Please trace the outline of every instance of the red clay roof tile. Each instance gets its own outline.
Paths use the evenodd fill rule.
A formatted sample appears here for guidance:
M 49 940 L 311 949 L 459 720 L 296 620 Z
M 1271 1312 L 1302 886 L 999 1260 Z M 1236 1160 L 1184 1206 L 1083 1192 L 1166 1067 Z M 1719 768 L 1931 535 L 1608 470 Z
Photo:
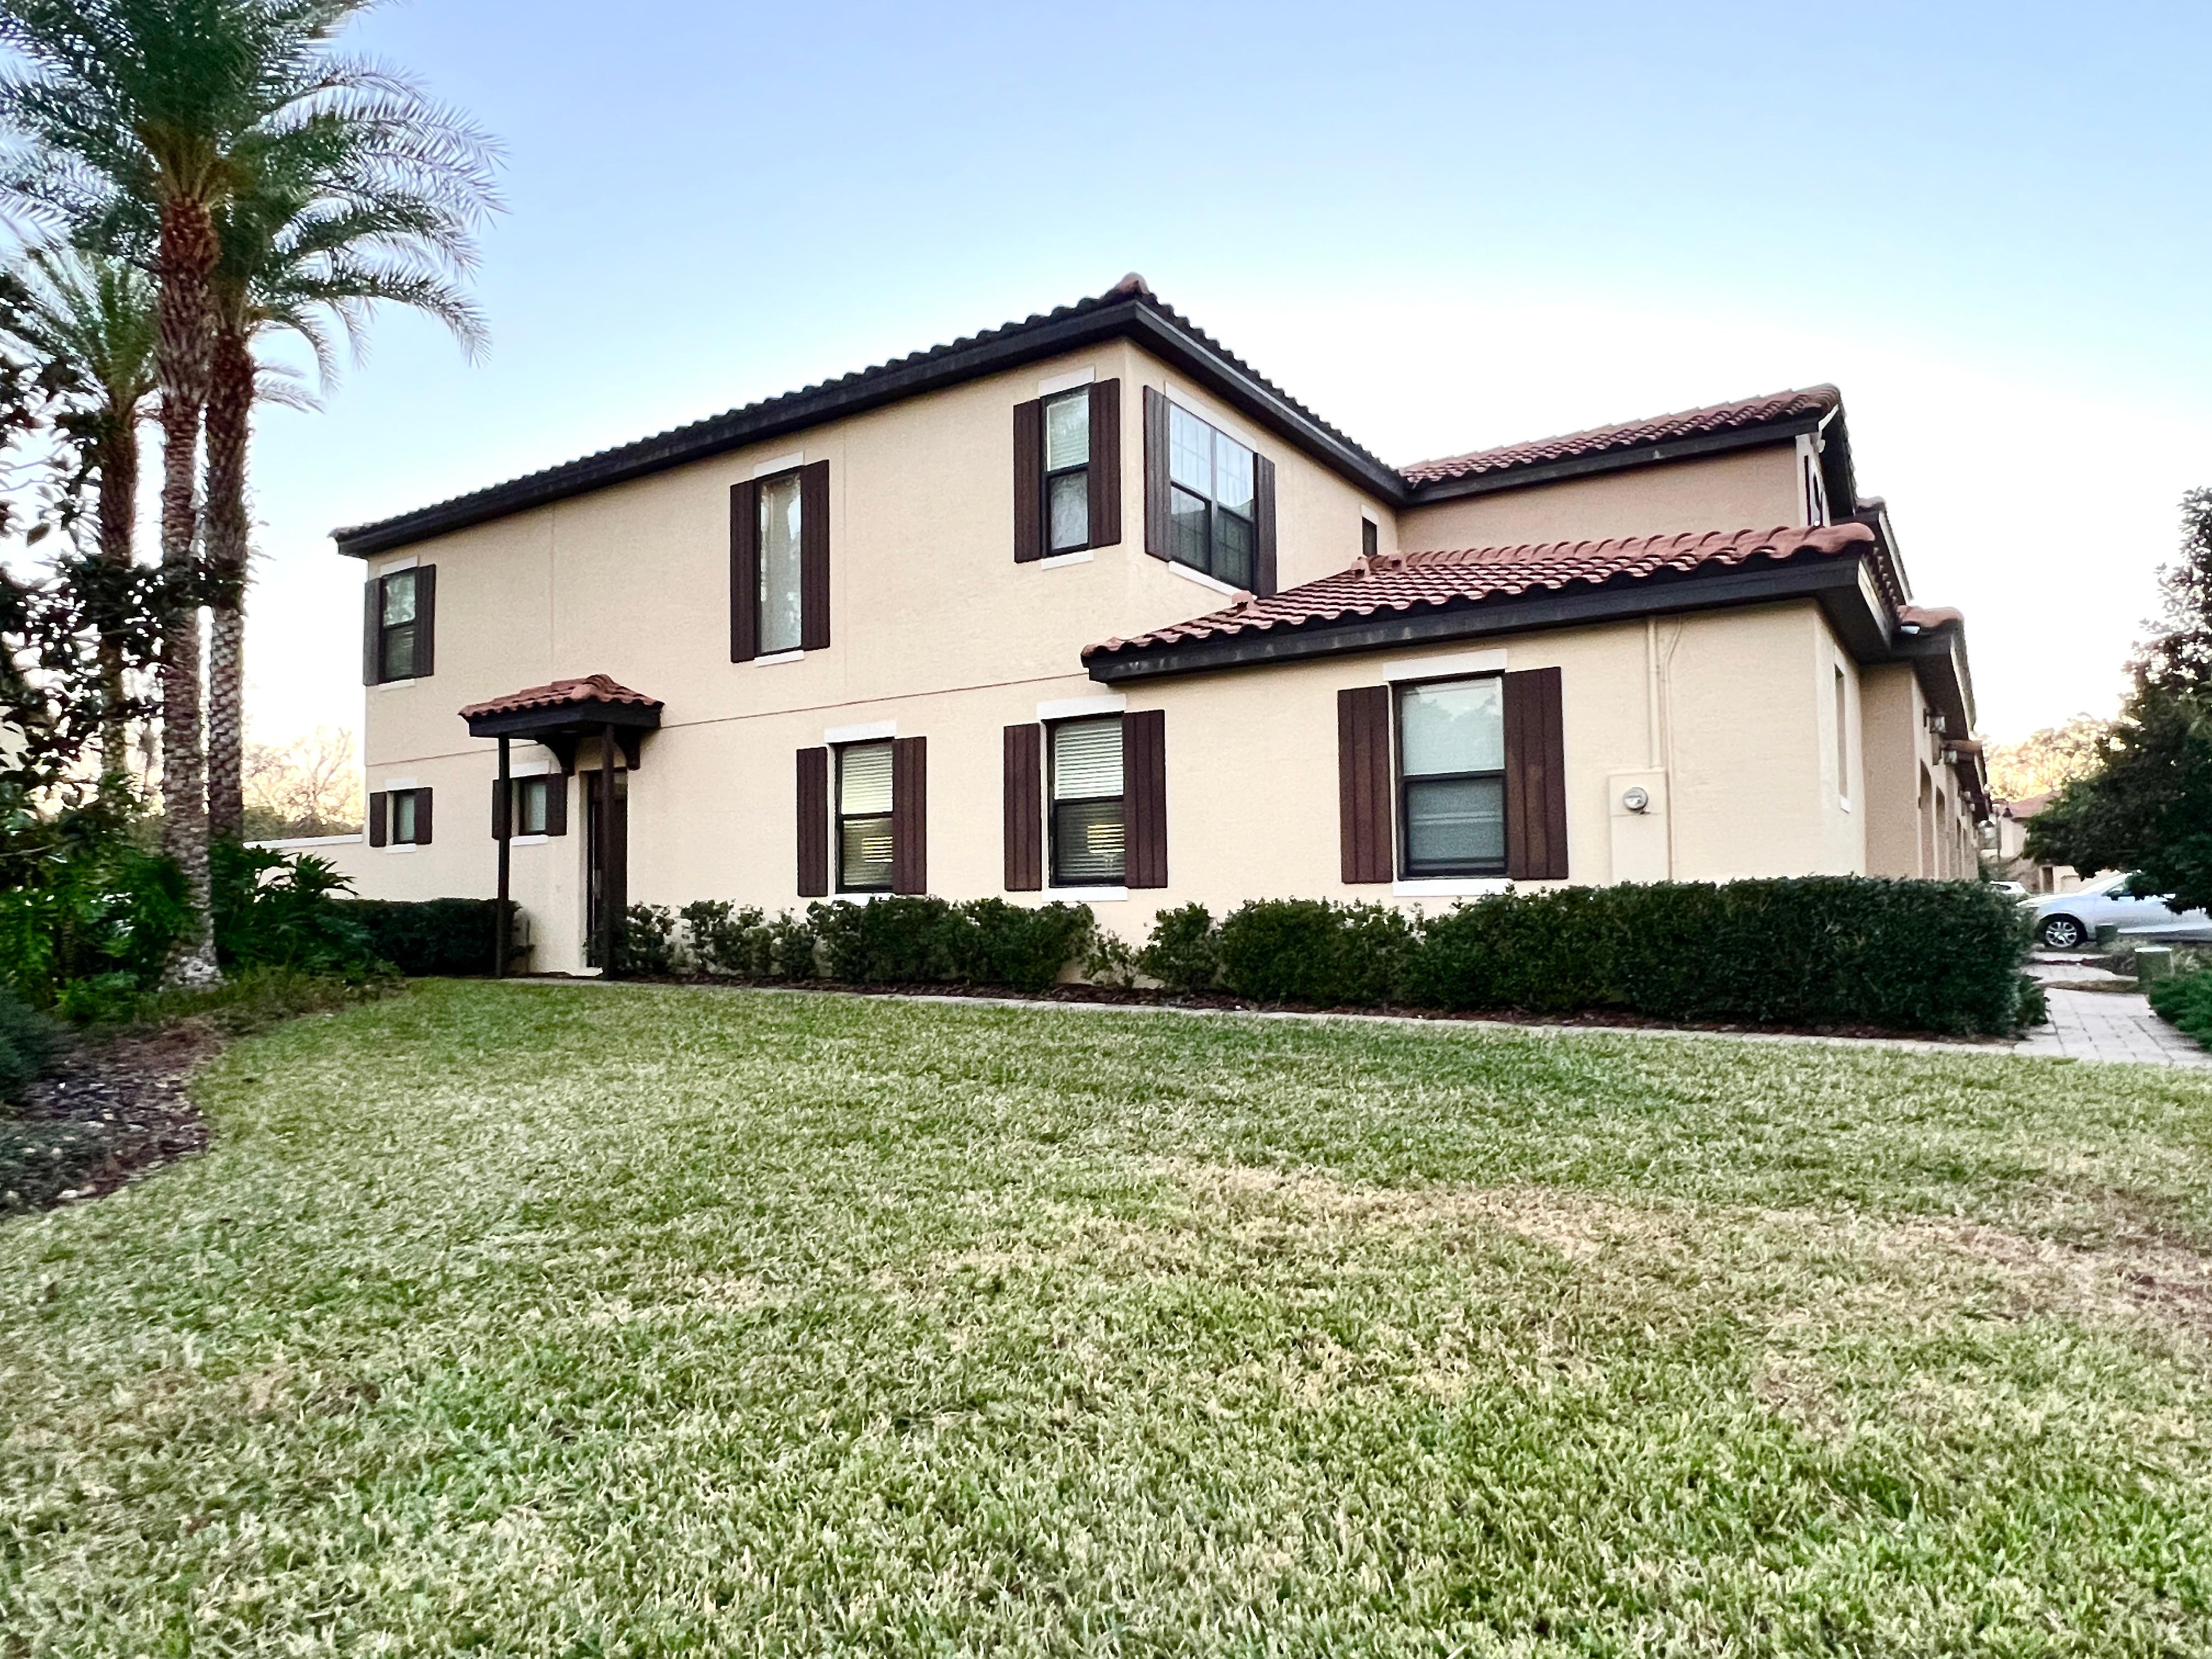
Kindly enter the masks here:
M 463 708 L 458 713 L 464 719 L 562 707 L 620 705 L 654 708 L 664 707 L 662 702 L 621 685 L 604 674 L 560 679 Z
M 1113 639 L 1085 647 L 1084 657 L 1172 645 L 1248 632 L 1493 599 L 1581 583 L 1594 586 L 1715 565 L 1739 565 L 1757 556 L 1780 561 L 1801 553 L 1876 552 L 1879 544 L 1871 527 L 1848 521 L 1831 526 L 1678 533 L 1650 537 L 1387 555 L 1266 599 L 1249 599 L 1192 620 L 1127 639 Z
M 1835 386 L 1822 385 L 1413 464 L 1398 469 L 1409 483 L 1420 485 L 1515 469 L 1830 413 L 1840 405 L 1840 393 Z

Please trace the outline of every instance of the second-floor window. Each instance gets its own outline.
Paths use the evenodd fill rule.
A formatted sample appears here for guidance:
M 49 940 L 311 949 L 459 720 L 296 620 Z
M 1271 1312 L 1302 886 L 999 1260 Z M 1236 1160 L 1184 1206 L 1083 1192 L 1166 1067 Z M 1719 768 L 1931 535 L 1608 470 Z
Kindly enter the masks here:
M 366 625 L 363 681 L 371 685 L 428 678 L 434 673 L 435 568 L 418 564 L 370 578 L 365 586 Z
M 1089 497 L 1091 389 L 1086 386 L 1044 400 L 1042 410 L 1048 553 L 1078 550 L 1091 545 Z
M 1170 405 L 1169 413 L 1171 555 L 1174 559 L 1238 588 L 1252 585 L 1255 510 L 1254 452 L 1178 405 Z
M 1054 886 L 1122 885 L 1126 878 L 1122 716 L 1117 714 L 1061 721 L 1050 726 L 1050 847 L 1052 882 Z
M 884 741 L 842 745 L 836 751 L 837 887 L 842 892 L 883 892 L 892 889 L 895 842 L 893 811 L 893 744 Z
M 1407 876 L 1480 876 L 1504 874 L 1507 865 L 1504 681 L 1492 677 L 1403 686 L 1398 697 L 1402 869 Z
M 802 646 L 802 558 L 803 507 L 800 476 L 794 471 L 763 481 L 759 489 L 759 652 L 765 655 L 799 650 Z

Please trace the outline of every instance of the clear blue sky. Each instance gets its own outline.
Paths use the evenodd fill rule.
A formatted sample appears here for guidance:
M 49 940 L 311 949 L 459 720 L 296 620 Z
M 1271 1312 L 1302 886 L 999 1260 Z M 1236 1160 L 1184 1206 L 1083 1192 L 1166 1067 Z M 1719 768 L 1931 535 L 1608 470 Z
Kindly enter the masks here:
M 431 325 L 389 320 L 323 415 L 266 414 L 256 481 L 263 555 L 250 665 L 258 735 L 357 720 L 357 568 L 321 539 L 329 527 L 398 511 L 1099 291 L 1127 270 L 1366 446 L 1396 461 L 1830 379 L 1844 389 L 1863 489 L 1889 497 L 1920 599 L 1966 610 L 1986 733 L 2003 738 L 2083 708 L 2108 713 L 2185 487 L 2212 481 L 2212 7 L 2197 6 L 862 6 L 419 0 L 371 15 L 356 44 L 411 70 L 504 141 L 509 211 L 488 234 L 479 291 L 495 336 L 489 357 L 469 366 Z

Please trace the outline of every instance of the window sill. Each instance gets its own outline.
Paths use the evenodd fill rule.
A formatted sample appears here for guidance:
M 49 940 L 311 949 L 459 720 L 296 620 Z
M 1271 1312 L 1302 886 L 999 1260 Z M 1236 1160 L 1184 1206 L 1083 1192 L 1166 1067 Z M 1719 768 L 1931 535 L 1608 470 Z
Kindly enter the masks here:
M 510 847 L 538 846 L 547 842 L 552 838 L 544 833 L 516 835 L 509 839 Z
M 381 850 L 394 854 L 413 854 L 418 850 L 419 843 L 392 843 Z
M 1074 902 L 1126 902 L 1130 897 L 1130 890 L 1125 886 L 1048 886 L 1045 891 L 1049 899 Z
M 763 667 L 800 661 L 805 654 L 805 649 L 801 648 L 763 655 L 758 655 L 750 659 L 750 666 Z
M 1492 878 L 1401 878 L 1393 881 L 1392 890 L 1395 896 L 1485 896 L 1505 894 L 1512 890 L 1510 878 L 1495 877 Z
M 1051 569 L 1091 562 L 1094 556 L 1092 550 L 1085 548 L 1045 556 L 1037 562 L 1040 568 Z
M 377 692 L 392 691 L 411 687 L 425 676 L 410 676 L 380 681 L 367 689 Z
M 1224 596 L 1233 596 L 1243 591 L 1212 576 L 1175 560 L 1166 562 L 1171 574 Z

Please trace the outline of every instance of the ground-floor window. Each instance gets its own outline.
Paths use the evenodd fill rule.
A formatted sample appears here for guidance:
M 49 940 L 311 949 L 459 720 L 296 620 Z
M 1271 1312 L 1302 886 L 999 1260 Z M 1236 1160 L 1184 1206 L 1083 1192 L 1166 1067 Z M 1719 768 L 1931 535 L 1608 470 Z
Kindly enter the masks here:
M 550 778 L 540 775 L 514 779 L 514 832 L 520 836 L 541 836 L 547 834 L 549 823 Z
M 1401 787 L 1401 869 L 1407 877 L 1501 876 L 1507 868 L 1504 692 L 1501 677 L 1490 677 L 1406 685 L 1398 693 L 1397 716 Z
M 1120 885 L 1126 880 L 1121 716 L 1115 715 L 1060 721 L 1050 727 L 1050 807 L 1052 881 L 1054 886 Z
M 836 805 L 839 890 L 845 892 L 890 891 L 893 878 L 893 744 L 888 741 L 846 744 L 837 749 Z

